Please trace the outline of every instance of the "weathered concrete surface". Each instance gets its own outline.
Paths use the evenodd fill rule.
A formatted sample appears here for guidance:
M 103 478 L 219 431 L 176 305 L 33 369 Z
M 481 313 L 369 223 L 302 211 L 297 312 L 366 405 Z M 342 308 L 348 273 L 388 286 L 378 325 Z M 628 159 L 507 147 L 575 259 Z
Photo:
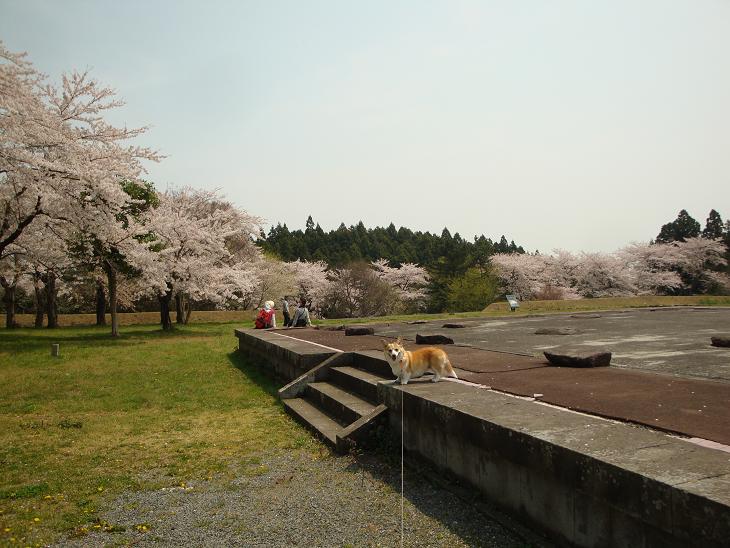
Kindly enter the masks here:
M 545 405 L 458 382 L 444 381 L 435 384 L 426 379 L 416 379 L 406 386 L 379 383 L 377 387 L 378 403 L 386 405 L 391 432 L 398 437 L 403 425 L 405 447 L 410 455 L 429 462 L 469 484 L 489 499 L 550 533 L 557 541 L 580 546 L 726 546 L 730 533 L 730 453 L 691 444 L 661 433 Z M 377 351 L 362 354 L 362 362 L 373 368 L 388 367 Z M 304 350 L 314 351 L 317 346 L 304 342 L 296 349 L 289 348 L 283 359 Z M 279 344 L 272 334 L 264 335 L 267 346 Z M 242 344 L 254 339 L 243 337 Z
M 593 314 L 523 316 L 488 319 L 459 319 L 467 327 L 449 333 L 456 343 L 490 350 L 537 355 L 557 347 L 574 351 L 612 351 L 614 365 L 638 369 L 664 372 L 681 376 L 730 380 L 730 348 L 712 347 L 709 342 L 712 336 L 726 336 L 730 322 L 730 308 L 675 307 L 677 308 L 640 309 L 621 311 L 609 311 Z M 402 336 L 414 341 L 416 332 L 422 334 L 439 333 L 442 321 L 435 321 L 414 327 L 404 323 L 394 323 L 379 326 L 376 330 L 377 335 Z M 571 335 L 535 335 L 538 329 L 576 329 L 584 332 Z
M 730 533 L 730 490 L 727 483 L 730 472 L 730 454 L 696 446 L 660 433 L 577 414 L 454 382 L 431 383 L 415 381 L 405 387 L 380 384 L 379 392 L 389 410 L 392 431 L 397 437 L 401 430 L 401 412 L 404 417 L 404 443 L 407 451 L 468 482 L 492 500 L 533 523 L 547 529 L 561 542 L 584 546 L 726 546 Z
M 287 382 L 299 377 L 326 359 L 337 353 L 336 351 L 286 336 L 275 331 L 248 329 L 237 329 L 233 332 L 239 340 L 239 351 L 248 356 L 262 360 L 270 365 L 275 376 Z
M 609 367 L 577 369 L 551 366 L 542 358 L 491 351 L 457 345 L 444 346 L 460 378 L 506 392 L 530 397 L 539 392 L 543 401 L 583 412 L 646 425 L 650 427 L 715 441 L 730 446 L 730 382 L 693 377 L 687 378 L 621 367 Z M 297 336 L 335 347 L 350 350 L 371 351 L 382 358 L 380 336 L 346 338 L 337 333 L 303 330 L 297 332 Z M 411 341 L 406 341 L 406 348 L 415 348 Z

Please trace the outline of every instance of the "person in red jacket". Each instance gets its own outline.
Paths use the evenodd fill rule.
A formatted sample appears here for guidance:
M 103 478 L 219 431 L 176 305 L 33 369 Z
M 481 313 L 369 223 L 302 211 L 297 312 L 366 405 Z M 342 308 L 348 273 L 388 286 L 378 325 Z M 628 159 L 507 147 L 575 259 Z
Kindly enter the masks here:
M 273 301 L 266 301 L 263 308 L 259 312 L 256 318 L 254 327 L 257 329 L 277 328 L 276 319 Z

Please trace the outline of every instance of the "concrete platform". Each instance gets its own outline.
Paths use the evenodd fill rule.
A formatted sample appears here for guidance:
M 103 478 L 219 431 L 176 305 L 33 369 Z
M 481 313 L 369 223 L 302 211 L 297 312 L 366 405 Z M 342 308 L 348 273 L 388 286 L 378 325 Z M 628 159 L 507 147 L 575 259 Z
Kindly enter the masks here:
M 710 340 L 713 335 L 730 334 L 730 308 L 718 307 L 673 307 L 574 314 L 505 317 L 496 319 L 475 319 L 459 320 L 465 329 L 443 329 L 444 321 L 434 321 L 421 325 L 411 325 L 404 323 L 377 326 L 376 333 L 395 336 L 400 335 L 414 341 L 416 334 L 446 334 L 458 344 L 495 351 L 541 356 L 544 350 L 564 349 L 577 351 L 606 350 L 613 352 L 612 366 L 659 372 L 685 377 L 699 377 L 730 381 L 730 348 L 711 347 Z M 577 330 L 577 335 L 537 335 L 536 331 L 548 328 Z
M 676 375 L 629 367 L 616 367 L 589 369 L 578 369 L 551 366 L 545 359 L 528 355 L 486 350 L 466 345 L 443 345 L 461 378 L 505 392 L 530 397 L 539 394 L 542 401 L 555 405 L 613 419 L 635 423 L 692 438 L 699 438 L 730 446 L 730 382 L 720 379 Z M 286 338 L 295 337 L 344 351 L 381 351 L 381 336 L 346 337 L 340 332 L 303 329 L 284 332 Z M 413 326 L 402 324 L 393 324 L 376 329 L 382 336 L 411 335 L 411 328 L 434 329 L 427 325 Z M 450 335 L 468 340 L 474 328 L 450 329 Z M 413 349 L 413 343 L 406 341 L 406 346 Z M 509 320 L 520 324 L 525 319 Z
M 536 525 L 562 544 L 585 546 L 727 546 L 730 535 L 730 453 L 698 445 L 658 431 L 578 413 L 461 382 L 444 381 L 434 384 L 423 378 L 404 387 L 378 383 L 378 399 L 387 406 L 392 433 L 398 438 L 403 425 L 405 449 L 411 456 L 428 461 L 517 516 Z M 278 346 L 292 335 L 323 339 L 322 331 L 296 330 L 279 335 L 237 331 L 242 350 L 255 339 L 262 361 L 268 355 L 281 362 Z M 325 352 L 325 344 L 300 342 L 298 348 L 312 353 Z M 348 337 L 350 345 L 372 346 L 378 338 Z M 377 350 L 354 354 L 367 361 L 379 358 Z M 296 352 L 288 341 L 286 355 L 290 360 Z M 514 373 L 529 370 L 527 362 L 521 362 Z M 483 350 L 454 347 L 450 351 L 479 352 Z M 624 371 L 647 376 L 658 376 L 638 371 Z M 693 379 L 675 379 L 690 382 L 712 382 Z

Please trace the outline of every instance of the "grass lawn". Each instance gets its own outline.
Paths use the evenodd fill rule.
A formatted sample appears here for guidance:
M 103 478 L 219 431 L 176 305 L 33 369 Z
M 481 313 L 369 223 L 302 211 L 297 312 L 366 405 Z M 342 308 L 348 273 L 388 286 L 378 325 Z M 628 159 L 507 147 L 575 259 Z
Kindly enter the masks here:
M 298 448 L 314 454 L 322 447 L 285 415 L 275 396 L 275 384 L 246 363 L 234 351 L 237 342 L 232 329 L 240 324 L 193 324 L 165 334 L 155 325 L 126 327 L 117 341 L 109 337 L 107 328 L 75 327 L 52 330 L 0 330 L 0 544 L 42 545 L 60 537 L 82 535 L 91 530 L 113 529 L 115 525 L 96 519 L 97 511 L 122 491 L 179 486 L 192 479 L 225 478 L 232 460 L 256 473 L 262 455 Z M 51 342 L 61 343 L 61 358 L 50 357 Z
M 544 314 L 569 313 L 632 308 L 686 306 L 730 306 L 730 296 L 718 296 L 701 295 L 697 296 L 657 296 L 563 300 L 523 301 L 518 310 L 511 312 L 506 302 L 494 302 L 482 311 L 428 314 L 423 313 L 412 315 L 395 315 L 380 317 L 317 320 L 313 323 L 326 325 L 376 323 L 404 321 L 412 321 L 417 319 L 430 320 L 439 320 L 461 318 L 472 318 L 510 316 L 522 316 L 530 314 Z
M 250 317 L 231 323 L 193 323 L 165 334 L 155 325 L 123 325 L 119 339 L 110 339 L 108 327 L 66 327 L 54 330 L 0 329 L 0 544 L 42 545 L 66 536 L 81 536 L 118 527 L 97 517 L 120 493 L 184 486 L 190 480 L 228 481 L 234 473 L 264 474 L 266 457 L 294 449 L 318 459 L 324 449 L 310 435 L 286 416 L 275 395 L 277 385 L 237 355 L 233 328 L 251 325 Z M 699 305 L 730 306 L 730 297 L 703 296 L 529 302 L 512 314 L 499 302 L 482 312 L 321 321 L 330 324 L 469 317 L 488 317 L 653 306 Z M 50 343 L 61 343 L 61 358 L 50 357 Z M 140 523 L 134 526 L 145 531 L 152 525 Z

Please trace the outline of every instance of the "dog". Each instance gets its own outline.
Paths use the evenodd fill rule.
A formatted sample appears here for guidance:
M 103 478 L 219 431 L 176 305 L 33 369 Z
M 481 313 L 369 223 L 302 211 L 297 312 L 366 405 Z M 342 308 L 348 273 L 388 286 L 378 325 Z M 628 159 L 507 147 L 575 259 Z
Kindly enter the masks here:
M 432 382 L 438 382 L 443 377 L 458 378 L 445 351 L 434 347 L 428 347 L 413 351 L 407 351 L 402 344 L 400 336 L 395 342 L 389 344 L 386 340 L 381 339 L 384 349 L 384 353 L 393 373 L 400 381 L 401 386 L 407 384 L 410 379 L 419 377 L 428 372 L 433 373 Z

